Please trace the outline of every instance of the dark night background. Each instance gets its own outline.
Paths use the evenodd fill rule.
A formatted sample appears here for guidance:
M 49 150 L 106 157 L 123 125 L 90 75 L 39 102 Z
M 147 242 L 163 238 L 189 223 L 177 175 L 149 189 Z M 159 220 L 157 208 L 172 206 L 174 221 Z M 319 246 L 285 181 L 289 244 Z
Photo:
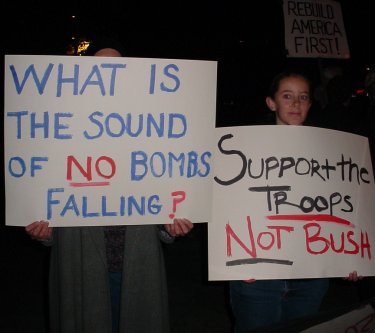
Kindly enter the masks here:
M 374 37 L 375 33 L 375 0 L 340 0 L 351 57 L 346 59 L 287 58 L 285 54 L 282 0 L 238 1 L 180 1 L 131 2 L 110 0 L 74 1 L 55 2 L 46 0 L 22 1 L 9 0 L 1 3 L 3 55 L 8 54 L 41 54 L 60 55 L 65 54 L 72 37 L 90 39 L 103 32 L 115 33 L 122 41 L 126 50 L 126 56 L 156 58 L 218 60 L 217 126 L 250 125 L 263 118 L 265 111 L 264 98 L 269 81 L 275 73 L 288 66 L 303 68 L 311 77 L 315 85 L 320 83 L 320 69 L 332 65 L 341 66 L 353 82 L 353 99 L 364 89 L 363 81 L 367 68 L 375 65 Z M 165 250 L 169 281 L 173 333 L 230 332 L 230 318 L 227 301 L 226 283 L 207 282 L 207 256 L 205 223 L 196 226 L 191 234 Z M 46 294 L 48 259 L 48 249 L 28 239 L 23 229 L 18 227 L 6 227 L 2 221 L 0 227 L 0 305 L 3 310 L 0 315 L 0 333 L 47 333 L 46 324 L 47 313 Z M 361 301 L 358 285 L 334 278 L 332 286 L 323 304 L 323 308 L 326 319 L 355 306 Z M 290 332 L 290 327 L 276 329 L 272 332 Z M 362 293 L 366 293 L 366 285 L 361 285 Z M 4 222 L 4 199 L 1 203 Z
M 350 52 L 351 59 L 286 58 L 284 47 L 284 34 L 282 0 L 273 0 L 241 2 L 237 1 L 223 2 L 216 1 L 152 2 L 99 1 L 95 0 L 88 2 L 48 2 L 44 0 L 23 2 L 13 1 L 3 4 L 3 23 L 6 18 L 10 22 L 4 26 L 5 54 L 65 54 L 72 37 L 94 38 L 96 34 L 105 31 L 116 34 L 122 41 L 126 49 L 126 56 L 137 57 L 203 59 L 218 61 L 218 86 L 217 125 L 221 126 L 245 124 L 252 124 L 264 111 L 264 96 L 266 88 L 272 76 L 284 67 L 291 65 L 303 68 L 318 85 L 320 68 L 334 64 L 341 66 L 351 76 L 356 89 L 363 89 L 363 80 L 366 68 L 375 63 L 375 53 L 373 45 L 375 28 L 374 26 L 375 0 L 340 0 Z

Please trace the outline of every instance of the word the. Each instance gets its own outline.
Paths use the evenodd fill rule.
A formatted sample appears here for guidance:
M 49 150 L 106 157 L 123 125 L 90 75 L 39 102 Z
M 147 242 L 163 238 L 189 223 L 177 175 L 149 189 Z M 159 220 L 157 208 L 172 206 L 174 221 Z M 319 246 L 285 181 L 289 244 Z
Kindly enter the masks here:
M 88 115 L 89 124 L 87 126 L 92 125 L 92 128 L 85 130 L 83 133 L 84 138 L 91 140 L 100 138 L 104 136 L 115 138 L 126 136 L 133 137 L 139 137 L 143 135 L 146 137 L 166 137 L 170 139 L 176 139 L 185 136 L 188 129 L 186 116 L 178 113 L 163 114 L 165 113 L 155 114 L 149 113 L 136 115 L 129 113 L 123 115 L 118 113 L 111 113 L 106 115 L 101 112 L 97 111 Z M 8 118 L 15 119 L 15 131 L 17 139 L 23 139 L 27 138 L 34 139 L 46 139 L 51 137 L 58 140 L 68 140 L 73 138 L 73 134 L 70 130 L 70 124 L 66 122 L 68 118 L 73 118 L 73 113 L 57 113 L 51 114 L 47 111 L 40 114 L 34 112 L 24 111 L 19 111 L 15 112 L 9 112 L 6 114 Z

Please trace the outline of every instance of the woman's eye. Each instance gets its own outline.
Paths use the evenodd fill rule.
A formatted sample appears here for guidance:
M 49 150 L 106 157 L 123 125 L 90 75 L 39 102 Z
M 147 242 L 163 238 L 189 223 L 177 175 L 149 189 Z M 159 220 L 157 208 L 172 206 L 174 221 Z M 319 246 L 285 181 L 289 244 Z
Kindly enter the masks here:
M 301 97 L 300 95 L 300 100 L 303 101 L 309 101 L 309 96 L 307 95 L 302 95 Z
M 283 97 L 284 99 L 288 99 L 288 100 L 292 99 L 292 96 L 289 94 L 284 94 Z

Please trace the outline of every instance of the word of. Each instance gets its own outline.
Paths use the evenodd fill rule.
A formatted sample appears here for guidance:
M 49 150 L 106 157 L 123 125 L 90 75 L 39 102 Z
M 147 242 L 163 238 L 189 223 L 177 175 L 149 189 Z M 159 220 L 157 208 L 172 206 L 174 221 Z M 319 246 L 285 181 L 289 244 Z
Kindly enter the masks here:
M 13 156 L 15 157 L 10 158 L 8 162 L 8 172 L 12 177 L 19 178 L 24 176 L 28 170 L 27 165 L 24 159 L 18 156 Z M 41 162 L 48 162 L 48 158 L 46 157 L 31 157 L 30 160 L 29 167 L 30 171 L 30 175 L 31 177 L 35 177 L 36 173 L 37 170 L 41 170 L 42 166 Z

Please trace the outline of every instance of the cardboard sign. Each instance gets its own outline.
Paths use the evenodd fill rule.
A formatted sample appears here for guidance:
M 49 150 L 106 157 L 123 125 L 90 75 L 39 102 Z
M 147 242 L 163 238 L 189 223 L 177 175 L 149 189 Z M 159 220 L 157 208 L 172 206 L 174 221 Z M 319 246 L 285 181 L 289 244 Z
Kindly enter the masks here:
M 343 132 L 304 126 L 274 126 L 247 126 L 216 129 L 217 147 L 214 151 L 213 170 L 214 177 L 212 222 L 208 226 L 209 248 L 209 280 L 226 280 L 267 279 L 346 276 L 355 270 L 362 275 L 375 275 L 374 253 L 375 239 L 375 187 L 368 142 L 368 138 Z
M 339 1 L 323 0 L 285 0 L 283 3 L 285 38 L 285 45 L 288 57 L 341 58 L 346 59 L 350 58 L 350 54 L 340 5 Z
M 196 222 L 209 220 L 211 196 L 211 139 L 215 124 L 216 102 L 216 83 L 217 63 L 212 61 L 124 58 L 14 55 L 5 57 L 5 110 L 4 114 L 5 136 L 6 224 L 23 226 L 40 219 L 49 220 L 53 226 L 85 226 L 98 225 L 171 223 L 174 216 L 188 217 Z

